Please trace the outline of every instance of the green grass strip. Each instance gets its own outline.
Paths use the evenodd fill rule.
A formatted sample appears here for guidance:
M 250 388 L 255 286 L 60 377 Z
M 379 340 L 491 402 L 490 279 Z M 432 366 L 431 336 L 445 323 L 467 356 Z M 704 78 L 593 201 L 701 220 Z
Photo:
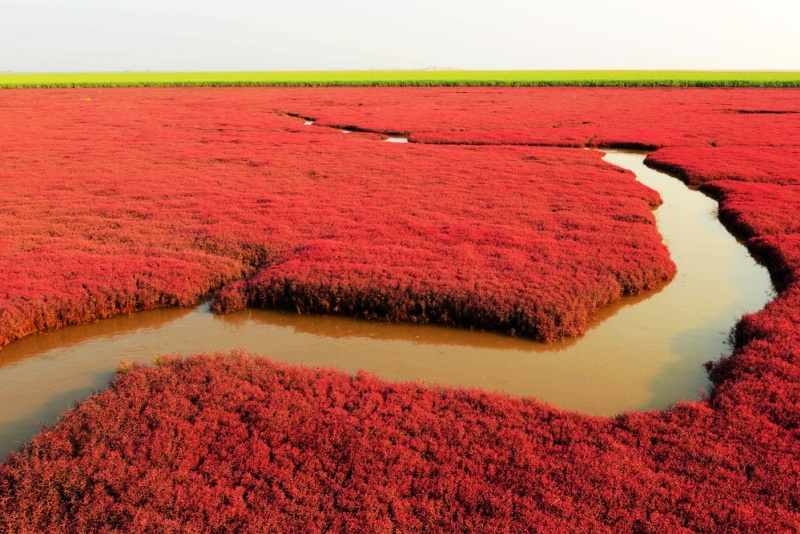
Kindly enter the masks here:
M 0 74 L 0 88 L 65 87 L 183 86 L 587 86 L 696 87 L 800 87 L 800 71 L 744 72 L 722 71 L 509 71 L 436 70 L 412 71 L 298 71 L 276 72 L 165 72 Z

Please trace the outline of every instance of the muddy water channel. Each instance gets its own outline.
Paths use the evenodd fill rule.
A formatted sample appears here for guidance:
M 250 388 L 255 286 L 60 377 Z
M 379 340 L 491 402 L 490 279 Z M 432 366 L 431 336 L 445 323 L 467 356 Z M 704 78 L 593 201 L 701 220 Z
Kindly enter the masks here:
M 639 180 L 660 192 L 665 204 L 655 211 L 660 230 L 679 269 L 675 280 L 657 292 L 627 299 L 602 311 L 584 337 L 548 345 L 503 335 L 426 325 L 372 323 L 340 317 L 300 316 L 284 312 L 252 309 L 226 316 L 213 316 L 205 305 L 192 309 L 155 310 L 20 339 L 0 351 L 0 458 L 38 432 L 40 424 L 50 425 L 71 404 L 106 386 L 121 359 L 150 362 L 156 354 L 245 348 L 287 363 L 332 366 L 351 372 L 364 368 L 392 381 L 418 380 L 456 386 L 479 387 L 518 396 L 533 396 L 559 407 L 599 415 L 611 415 L 622 411 L 662 408 L 682 399 L 696 399 L 709 384 L 702 363 L 730 352 L 727 335 L 740 315 L 759 309 L 775 295 L 768 274 L 719 223 L 716 217 L 716 202 L 671 177 L 643 166 L 644 153 L 609 152 L 605 160 L 633 171 Z

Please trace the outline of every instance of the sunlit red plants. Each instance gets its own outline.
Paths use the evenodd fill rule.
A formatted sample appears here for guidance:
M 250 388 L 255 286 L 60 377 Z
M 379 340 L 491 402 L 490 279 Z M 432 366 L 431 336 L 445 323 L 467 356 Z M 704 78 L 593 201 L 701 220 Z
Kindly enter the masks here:
M 634 291 L 667 273 L 647 207 L 659 199 L 586 152 L 563 148 L 427 146 L 420 141 L 474 144 L 564 144 L 565 139 L 592 145 L 664 147 L 648 159 L 719 197 L 721 217 L 769 267 L 780 291 L 773 303 L 737 323 L 734 355 L 708 366 L 714 387 L 707 398 L 665 410 L 603 419 L 560 411 L 530 399 L 382 381 L 370 376 L 285 366 L 242 354 L 165 358 L 154 368 L 135 367 L 0 465 L 0 530 L 280 530 L 630 532 L 794 532 L 800 530 L 800 245 L 796 176 L 800 95 L 796 90 L 542 89 L 229 89 L 0 92 L 3 195 L 0 213 L 3 270 L 14 274 L 1 294 L 4 321 L 11 311 L 42 320 L 34 329 L 61 325 L 61 308 L 89 319 L 93 313 L 193 301 L 202 293 L 232 281 L 216 300 L 220 309 L 256 304 L 407 320 L 446 320 L 471 325 L 508 316 L 556 294 L 606 299 L 609 286 Z M 400 147 L 377 143 L 374 134 L 343 135 L 323 125 L 409 133 L 418 143 Z M 276 111 L 319 119 L 313 131 Z M 107 291 L 109 304 L 80 311 Z M 533 254 L 549 259 L 531 272 Z M 0 333 L 10 339 L 17 335 L 3 322 Z
M 554 410 L 535 401 L 473 391 L 389 383 L 363 373 L 354 377 L 334 370 L 304 369 L 238 353 L 162 359 L 155 368 L 136 367 L 116 379 L 108 391 L 90 398 L 0 466 L 0 529 L 49 530 L 54 524 L 71 531 L 127 530 L 268 531 L 524 531 L 532 527 L 543 532 L 602 531 L 606 532 L 791 531 L 800 526 L 798 495 L 790 483 L 797 478 L 796 436 L 790 430 L 764 420 L 747 404 L 722 410 L 704 403 L 683 404 L 670 411 L 624 415 L 608 420 Z
M 693 186 L 715 180 L 729 180 L 770 183 L 778 185 L 800 185 L 800 147 L 733 146 L 734 147 L 670 147 L 661 149 L 648 155 L 646 159 L 647 164 L 653 167 L 677 174 L 680 178 Z
M 595 146 L 623 146 L 655 149 L 659 147 L 800 146 L 800 103 L 795 89 L 778 90 L 722 88 L 708 89 L 665 88 L 587 88 L 565 87 L 515 88 L 350 88 L 315 88 L 273 89 L 261 94 L 273 99 L 278 109 L 315 119 L 321 125 L 364 129 L 388 133 L 409 133 L 412 141 L 444 143 L 588 145 Z
M 8 134 L 0 139 L 4 159 L 0 172 L 0 225 L 5 253 L 0 261 L 6 280 L 0 304 L 0 345 L 32 332 L 156 306 L 192 304 L 224 284 L 249 277 L 221 293 L 214 308 L 223 312 L 245 304 L 282 307 L 303 312 L 338 313 L 387 320 L 430 321 L 523 334 L 545 341 L 580 334 L 594 311 L 621 297 L 655 287 L 673 275 L 674 267 L 656 229 L 650 209 L 661 202 L 657 194 L 600 161 L 598 152 L 526 147 L 446 147 L 381 143 L 375 134 L 343 134 L 330 128 L 304 126 L 300 119 L 275 112 L 269 99 L 256 103 L 253 91 L 132 89 L 88 93 L 65 91 L 12 91 L 1 93 Z

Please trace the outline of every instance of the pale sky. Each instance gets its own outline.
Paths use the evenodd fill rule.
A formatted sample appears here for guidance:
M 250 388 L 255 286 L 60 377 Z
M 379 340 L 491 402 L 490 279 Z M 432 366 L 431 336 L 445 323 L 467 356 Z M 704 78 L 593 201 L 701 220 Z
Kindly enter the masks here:
M 308 70 L 456 68 L 469 69 L 682 69 L 705 70 L 800 70 L 800 1 L 678 0 L 649 2 L 628 0 L 552 0 L 545 2 L 518 0 L 410 0 L 390 2 L 379 0 L 224 0 L 0 0 L 0 71 L 43 72 L 126 71 Z

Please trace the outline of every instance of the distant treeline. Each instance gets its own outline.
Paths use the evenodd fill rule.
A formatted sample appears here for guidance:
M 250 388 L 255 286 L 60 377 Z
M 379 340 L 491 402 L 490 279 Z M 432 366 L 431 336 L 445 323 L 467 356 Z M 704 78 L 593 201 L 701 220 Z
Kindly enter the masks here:
M 514 71 L 420 70 L 416 71 L 298 71 L 276 72 L 159 72 L 23 74 L 0 74 L 0 88 L 44 88 L 154 86 L 307 86 L 536 86 L 693 87 L 800 87 L 800 71 L 760 72 L 718 71 Z

